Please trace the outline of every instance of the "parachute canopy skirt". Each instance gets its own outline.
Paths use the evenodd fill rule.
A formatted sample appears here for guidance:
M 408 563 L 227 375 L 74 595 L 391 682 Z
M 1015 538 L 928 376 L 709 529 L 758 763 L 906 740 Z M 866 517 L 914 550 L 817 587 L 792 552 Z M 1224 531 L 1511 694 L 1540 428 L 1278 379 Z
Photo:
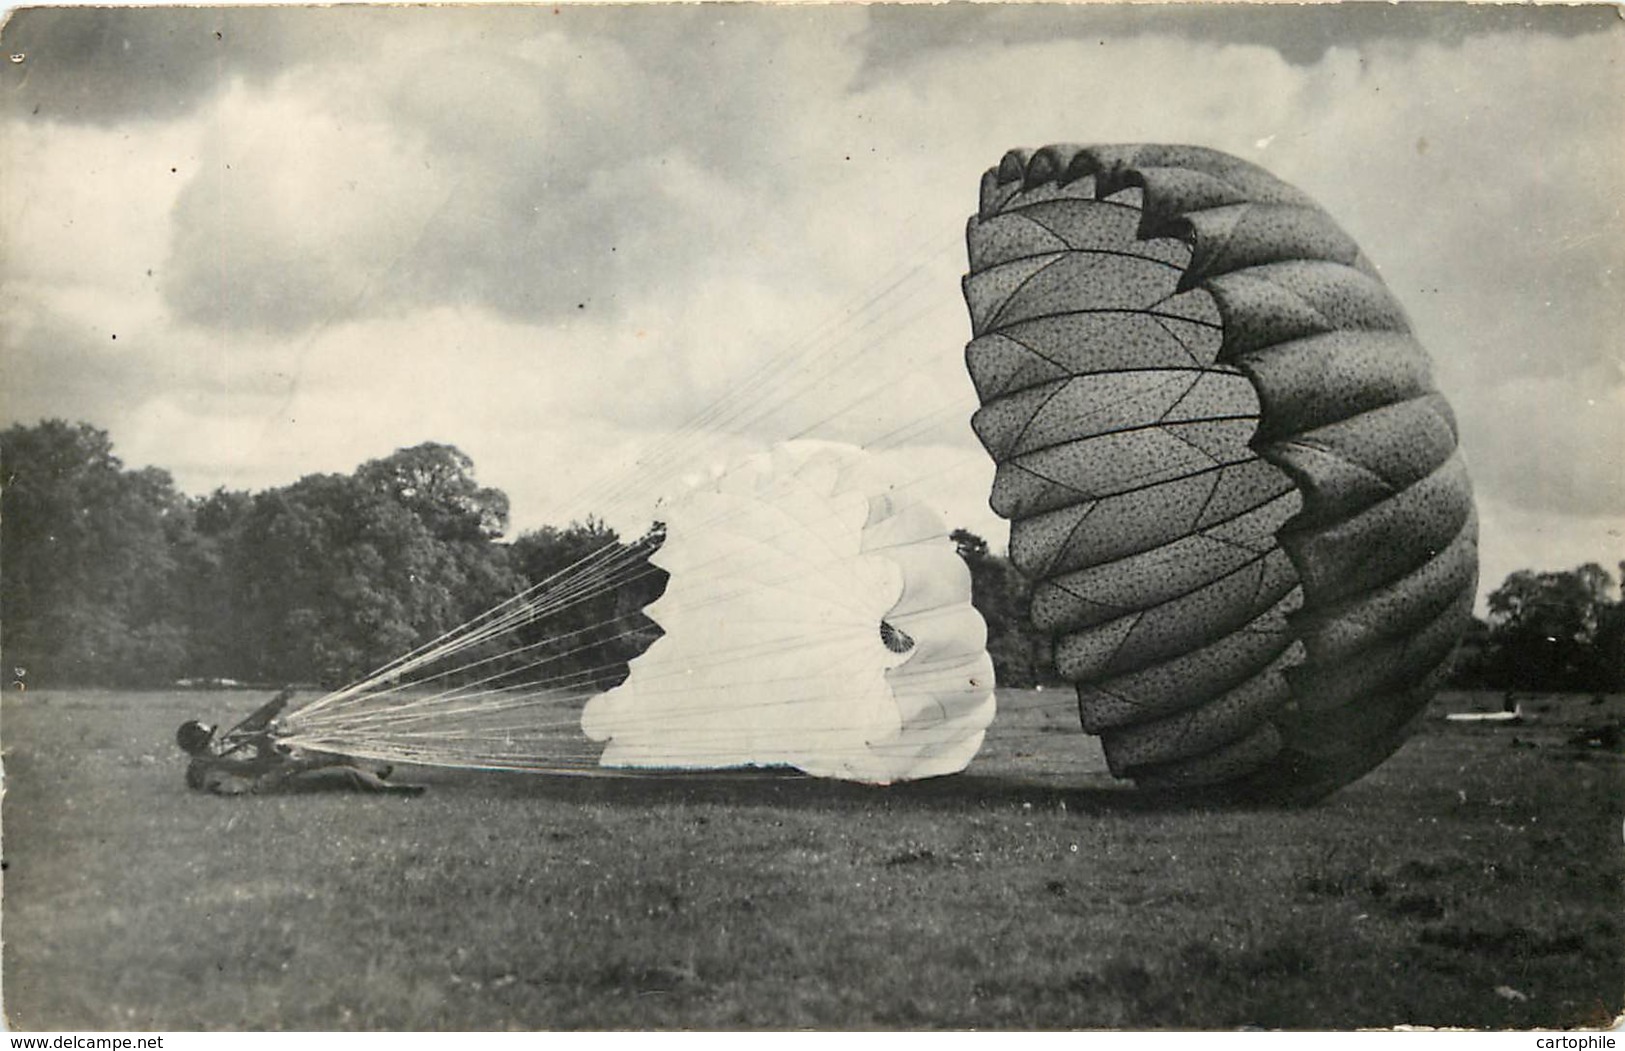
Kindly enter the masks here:
M 1057 672 L 1076 685 L 1084 729 L 1100 735 L 1113 773 L 1157 789 L 1220 786 L 1279 801 L 1311 801 L 1363 775 L 1398 748 L 1442 678 L 1477 593 L 1477 529 L 1469 480 L 1457 450 L 1456 423 L 1400 307 L 1350 237 L 1306 195 L 1253 164 L 1198 146 L 1135 145 L 1014 150 L 982 178 L 979 213 L 968 224 L 969 273 L 963 284 L 974 332 L 965 357 L 982 404 L 972 424 L 997 466 L 991 507 L 1011 522 L 1010 557 L 1034 581 L 1033 621 L 1054 635 Z

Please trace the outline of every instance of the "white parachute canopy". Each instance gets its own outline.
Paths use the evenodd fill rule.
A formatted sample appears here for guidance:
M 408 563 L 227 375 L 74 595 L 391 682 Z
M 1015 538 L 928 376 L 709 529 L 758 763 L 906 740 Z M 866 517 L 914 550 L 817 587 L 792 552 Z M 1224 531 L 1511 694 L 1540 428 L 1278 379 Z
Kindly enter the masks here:
M 625 683 L 586 702 L 580 725 L 589 738 L 607 743 L 599 762 L 605 767 L 677 769 L 789 766 L 813 775 L 880 784 L 959 772 L 975 756 L 996 709 L 984 621 L 971 605 L 971 575 L 949 540 L 941 514 L 883 484 L 867 454 L 852 445 L 790 442 L 746 460 L 662 509 L 666 540 L 650 560 L 671 575 L 664 594 L 644 610 L 665 632 L 631 667 Z

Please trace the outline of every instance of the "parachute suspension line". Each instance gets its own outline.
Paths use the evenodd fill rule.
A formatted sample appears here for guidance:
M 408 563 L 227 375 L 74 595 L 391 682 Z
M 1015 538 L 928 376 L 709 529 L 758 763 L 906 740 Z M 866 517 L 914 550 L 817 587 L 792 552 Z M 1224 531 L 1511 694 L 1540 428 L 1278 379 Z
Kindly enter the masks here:
M 348 753 L 402 761 L 436 762 L 441 765 L 500 766 L 505 764 L 473 759 L 454 741 L 484 741 L 498 735 L 533 734 L 555 731 L 577 732 L 579 719 L 575 705 L 598 692 L 592 689 L 539 695 L 533 694 L 491 701 L 472 695 L 465 707 L 433 709 L 402 716 L 396 708 L 376 712 L 373 727 L 355 721 L 337 727 L 311 726 L 289 741 L 317 748 L 328 740 L 340 740 Z M 786 701 L 813 700 L 823 696 L 815 686 L 802 694 L 782 694 L 772 701 L 692 706 L 677 714 L 651 716 L 652 722 L 676 727 L 694 716 L 709 713 L 748 716 L 751 711 L 782 706 Z M 720 729 L 709 733 L 706 748 L 711 749 L 749 738 L 749 729 Z M 463 728 L 447 722 L 464 715 L 480 716 L 484 721 L 476 728 Z M 421 745 L 410 754 L 401 751 L 400 742 L 417 738 L 437 747 Z M 504 722 L 492 721 L 491 716 L 506 712 L 519 713 L 524 717 Z M 778 679 L 759 679 L 757 683 L 804 681 L 798 676 L 785 676 Z M 536 716 L 547 709 L 558 713 L 551 721 Z M 736 659 L 760 659 L 759 655 L 740 652 Z M 537 704 L 538 700 L 553 702 L 547 706 Z M 680 748 L 671 754 L 681 756 Z
M 734 428 L 705 434 L 695 429 L 696 437 L 685 444 L 676 440 L 663 446 L 663 454 L 646 466 L 641 476 L 628 478 L 609 494 L 618 502 L 607 509 L 607 513 L 619 512 L 642 495 L 639 484 L 648 484 L 662 467 L 674 471 L 733 433 L 775 415 L 798 396 L 801 386 L 811 385 L 814 375 L 804 384 L 792 385 L 787 377 L 775 377 L 774 386 L 760 390 L 760 400 L 739 399 L 708 421 L 720 428 Z M 896 373 L 912 364 L 906 355 L 892 359 L 892 371 L 864 370 L 873 379 L 859 393 L 790 435 L 788 440 L 804 439 L 860 405 L 896 391 Z M 836 371 L 870 349 L 871 343 L 865 342 L 835 353 L 821 353 L 817 358 L 823 374 Z M 911 326 L 936 307 L 929 303 L 893 320 L 880 333 L 881 340 L 889 339 Z M 928 415 L 927 427 L 939 425 L 939 419 L 962 417 L 965 407 L 955 404 Z M 877 317 L 865 322 L 856 335 L 879 324 Z M 925 268 L 923 263 L 908 277 L 912 278 Z
M 562 688 L 573 679 L 591 679 L 598 673 L 615 668 L 624 661 L 561 675 L 552 681 L 558 685 L 535 690 L 537 684 L 491 690 L 448 693 L 430 699 L 416 699 L 411 703 L 335 717 L 331 715 L 307 723 L 301 722 L 298 732 L 301 738 L 324 734 L 342 734 L 351 741 L 374 729 L 387 728 L 386 736 L 394 737 L 406 731 L 400 728 L 415 723 L 433 723 L 438 733 L 448 716 L 478 713 L 487 715 L 502 711 L 532 708 L 537 698 L 552 700 L 581 700 L 600 692 L 595 686 L 577 683 L 575 689 Z M 732 701 L 711 706 L 689 706 L 681 714 L 650 717 L 655 721 L 677 722 L 694 714 L 721 713 L 743 713 L 784 703 L 782 699 L 752 703 Z M 710 667 L 763 659 L 779 652 L 777 644 L 769 647 L 759 645 L 726 647 L 720 652 L 728 655 Z M 534 729 L 561 729 L 577 726 L 580 716 L 572 711 L 552 722 L 524 721 L 523 727 Z M 778 675 L 744 680 L 751 685 L 801 681 L 798 675 Z M 814 636 L 810 642 L 830 641 L 840 635 L 831 631 L 822 638 Z M 668 688 L 667 693 L 680 693 L 684 690 Z M 686 689 L 706 690 L 704 686 Z
M 296 726 L 297 738 L 312 744 L 320 735 L 339 736 L 351 743 L 371 738 L 373 729 L 386 730 L 407 721 L 441 721 L 469 714 L 491 715 L 499 711 L 531 706 L 535 700 L 578 700 L 597 691 L 581 689 L 603 673 L 624 665 L 624 660 L 519 684 L 494 685 L 502 680 L 637 633 L 630 629 L 513 667 L 510 662 L 516 653 L 551 645 L 569 637 L 584 636 L 616 622 L 616 617 L 415 679 L 408 678 L 406 672 L 433 664 L 466 647 L 509 631 L 661 570 L 644 562 L 646 542 L 626 548 L 611 544 L 578 561 L 576 572 L 562 571 L 550 578 L 544 595 L 531 592 L 528 603 L 508 602 L 508 615 L 476 617 L 467 631 L 447 633 L 449 641 L 420 649 L 413 660 L 393 662 L 390 673 L 368 679 L 383 688 L 348 690 L 350 704 L 335 704 L 335 697 L 302 710 Z M 483 677 L 426 695 L 411 695 L 429 683 L 465 673 L 471 668 L 506 661 L 510 663 Z M 712 657 L 718 663 L 757 659 L 767 654 L 740 647 L 721 647 Z M 561 728 L 577 722 L 575 712 L 549 723 L 527 718 L 523 725 L 539 728 Z M 769 582 L 772 586 L 793 588 L 797 577 L 818 572 L 815 566 L 804 566 L 798 572 Z M 724 591 L 694 609 L 733 597 Z M 703 524 L 722 525 L 732 516 L 724 513 Z M 400 694 L 398 702 L 382 708 L 377 702 Z M 816 644 L 820 639 L 803 637 L 804 642 Z M 359 703 L 367 710 L 351 711 Z M 704 564 L 692 568 L 704 572 Z
M 641 542 L 628 547 L 611 543 L 578 561 L 574 574 L 567 568 L 502 605 L 475 618 L 461 628 L 445 633 L 440 639 L 389 665 L 365 679 L 301 710 L 307 716 L 359 692 L 378 697 L 464 672 L 470 668 L 508 658 L 514 654 L 612 624 L 617 618 L 598 622 L 515 649 L 511 649 L 419 679 L 406 679 L 406 673 L 441 661 L 459 651 L 570 608 L 662 571 L 645 563 L 643 550 L 650 544 Z M 706 524 L 725 525 L 729 516 L 718 516 Z M 383 690 L 372 688 L 385 683 Z
M 645 477 L 667 471 L 704 446 L 704 433 L 767 418 L 779 403 L 768 400 L 770 394 L 789 385 L 794 374 L 818 363 L 827 374 L 838 364 L 831 361 L 827 349 L 853 337 L 873 322 L 871 316 L 879 309 L 889 309 L 892 298 L 926 271 L 926 262 L 908 265 L 878 292 L 820 324 L 808 336 L 767 361 L 741 383 L 736 385 L 673 434 L 644 472 Z M 937 253 L 947 250 L 938 238 Z
M 669 436 L 647 460 L 604 485 L 588 486 L 570 505 L 577 516 L 585 509 L 600 514 L 615 513 L 642 499 L 722 441 L 776 415 L 804 389 L 814 387 L 871 349 L 872 342 L 862 337 L 909 298 L 930 293 L 930 286 L 921 287 L 920 279 L 939 258 L 958 243 L 957 233 L 952 239 L 936 238 L 925 261 L 908 264 L 879 292 L 818 327 L 805 338 L 769 360 Z M 920 310 L 885 329 L 888 337 L 924 311 Z M 592 507 L 588 500 L 608 501 L 607 506 Z
M 605 643 L 632 637 L 637 632 L 628 630 L 553 654 L 521 665 L 503 667 L 494 673 L 473 681 L 454 684 L 438 693 L 418 696 L 408 692 L 425 685 L 485 665 L 506 660 L 517 654 L 554 644 L 561 639 L 581 635 L 615 622 L 608 620 L 559 635 L 554 635 L 433 674 L 406 684 L 399 683 L 368 693 L 366 697 L 373 700 L 399 695 L 409 698 L 390 708 L 389 712 L 402 713 L 433 706 L 453 697 L 481 696 L 551 684 L 554 680 L 529 680 L 522 684 L 512 684 L 489 691 L 473 692 L 474 688 L 538 668 L 592 649 Z M 331 714 L 332 708 L 328 708 L 302 721 L 302 725 L 312 725 Z M 606 671 L 616 666 L 608 664 L 591 671 Z M 579 671 L 556 679 L 575 677 Z
M 450 698 L 496 695 L 505 691 L 524 690 L 534 692 L 536 687 L 552 687 L 581 677 L 594 677 L 599 673 L 611 670 L 626 662 L 618 661 L 588 669 L 581 669 L 550 678 L 533 680 L 485 691 L 474 691 L 475 687 L 486 685 L 516 673 L 541 667 L 576 654 L 589 651 L 607 642 L 632 637 L 637 632 L 628 630 L 553 654 L 516 668 L 505 668 L 484 678 L 456 685 L 438 694 L 414 697 L 389 709 L 389 713 L 403 713 L 433 706 Z M 586 634 L 596 628 L 614 624 L 615 620 L 607 620 L 561 635 L 550 636 L 538 642 L 457 667 L 452 671 L 461 672 L 476 665 L 507 657 L 523 650 L 551 644 L 569 636 Z M 405 691 L 407 687 L 396 686 L 366 695 L 374 699 Z M 414 687 L 433 678 L 445 677 L 447 671 L 409 685 Z M 313 725 L 321 719 L 323 713 L 301 725 Z M 718 652 L 728 652 L 726 646 Z
M 582 575 L 595 562 L 611 556 L 618 545 L 606 544 L 549 577 L 447 632 L 416 650 L 388 664 L 350 688 L 357 691 L 399 675 L 408 670 L 438 659 L 448 645 L 498 626 L 504 626 L 527 619 L 532 615 L 539 597 L 551 594 L 553 588 L 568 586 L 567 574 Z
M 809 437 L 820 428 L 845 415 L 855 408 L 883 395 L 896 395 L 896 376 L 886 372 L 875 371 L 869 384 L 859 389 L 856 394 L 824 415 L 807 424 L 790 436 L 789 440 L 796 440 Z M 916 322 L 935 308 L 929 304 L 896 321 L 885 333 L 887 339 Z M 859 442 L 860 447 L 870 448 L 870 441 Z M 954 411 L 964 411 L 960 406 L 954 406 Z M 910 363 L 906 357 L 901 360 L 905 365 Z
M 615 543 L 606 544 L 543 580 L 380 668 L 354 683 L 321 698 L 300 710 L 300 715 L 306 717 L 356 695 L 372 692 L 381 684 L 400 683 L 409 673 L 443 660 L 450 655 L 562 609 L 560 596 L 576 595 L 600 574 L 609 575 L 628 564 L 638 563 L 642 556 L 635 551 L 647 541 L 647 537 L 628 547 Z

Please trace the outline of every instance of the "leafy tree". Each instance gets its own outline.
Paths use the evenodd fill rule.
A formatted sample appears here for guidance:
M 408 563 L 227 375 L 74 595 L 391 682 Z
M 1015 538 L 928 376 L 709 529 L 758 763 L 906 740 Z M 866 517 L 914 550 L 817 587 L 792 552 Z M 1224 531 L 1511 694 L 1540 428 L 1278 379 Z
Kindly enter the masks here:
M 244 648 L 233 588 L 239 528 L 254 503 L 250 493 L 220 488 L 205 497 L 190 500 L 190 529 L 174 537 L 170 548 L 174 565 L 172 586 L 183 612 L 186 637 L 185 674 L 194 677 L 227 678 L 243 676 L 246 670 L 237 655 Z
M 1552 572 L 1517 571 L 1488 596 L 1490 655 L 1487 662 L 1494 679 L 1506 688 L 1552 690 L 1599 690 L 1617 687 L 1621 676 L 1618 660 L 1620 603 L 1609 596 L 1614 583 L 1609 573 L 1596 563 L 1588 563 L 1573 570 Z
M 592 554 L 619 544 L 619 534 L 600 519 L 589 516 L 585 522 L 572 522 L 568 527 L 560 528 L 548 525 L 524 533 L 511 545 L 515 565 L 532 584 L 541 583 L 578 564 Z
M 988 627 L 987 649 L 994 663 L 997 681 L 1006 686 L 1030 686 L 1053 677 L 1050 640 L 1030 623 L 1031 586 L 1007 558 L 991 554 L 986 540 L 964 529 L 956 529 L 949 535 L 972 577 L 972 604 L 982 616 Z
M 501 536 L 508 527 L 509 500 L 499 489 L 480 487 L 475 479 L 472 459 L 453 446 L 427 442 L 366 463 L 354 473 L 358 483 L 390 497 L 417 516 L 435 538 L 447 541 L 491 540 Z
M 1494 650 L 1491 640 L 1489 623 L 1475 616 L 1470 618 L 1462 637 L 1452 657 L 1448 680 L 1451 685 L 1459 688 L 1474 689 L 1493 687 L 1499 675 L 1492 665 Z
M 508 570 L 502 549 L 459 528 L 438 536 L 434 528 L 448 521 L 422 502 L 376 483 L 376 475 L 364 468 L 353 476 L 311 475 L 283 488 L 257 494 L 236 530 L 231 603 L 238 609 L 240 656 L 253 676 L 281 680 L 319 679 L 328 685 L 351 681 L 452 628 L 520 588 L 520 579 Z
M 193 516 L 194 528 L 200 535 L 218 538 L 231 535 L 247 517 L 254 504 L 253 494 L 243 491 L 234 491 L 220 487 L 205 497 L 196 499 L 193 503 Z
M 616 685 L 627 676 L 627 663 L 660 636 L 660 630 L 641 611 L 664 591 L 666 574 L 646 561 L 663 536 L 660 526 L 634 544 L 626 544 L 603 521 L 590 517 L 584 522 L 573 522 L 564 529 L 548 526 L 522 534 L 512 546 L 515 565 L 533 585 L 558 587 L 563 581 L 590 571 L 591 581 L 566 605 L 520 635 L 528 656 L 529 672 L 564 686 L 600 690 Z
M 5 664 L 27 669 L 30 684 L 63 683 L 102 684 L 159 682 L 174 676 L 186 659 L 185 601 L 173 586 L 175 546 L 190 532 L 190 509 L 167 473 L 154 467 L 130 472 L 114 454 L 108 433 L 88 425 L 49 419 L 34 426 L 15 425 L 0 434 L 0 461 L 5 467 L 0 498 L 0 547 L 5 557 L 0 613 L 5 625 Z
M 950 534 L 950 540 L 955 544 L 957 553 L 969 565 L 978 565 L 990 557 L 989 546 L 985 539 L 967 530 L 961 528 L 953 530 Z
M 1598 669 L 1596 688 L 1605 691 L 1625 691 L 1625 559 L 1618 564 L 1621 599 L 1600 610 L 1593 646 Z

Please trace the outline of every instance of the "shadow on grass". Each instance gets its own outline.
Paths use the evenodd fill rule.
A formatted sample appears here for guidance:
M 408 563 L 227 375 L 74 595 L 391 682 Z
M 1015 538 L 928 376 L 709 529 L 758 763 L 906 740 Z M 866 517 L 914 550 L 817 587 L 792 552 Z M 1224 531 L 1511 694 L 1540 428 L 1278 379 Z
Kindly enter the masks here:
M 817 778 L 787 772 L 757 771 L 591 776 L 436 771 L 412 774 L 412 781 L 431 783 L 434 793 L 474 793 L 493 798 L 543 798 L 559 802 L 608 804 L 641 807 L 679 802 L 734 806 L 800 807 L 810 810 L 838 811 L 893 807 L 957 810 L 1006 807 L 1059 808 L 1091 815 L 1211 811 L 1215 809 L 1273 811 L 1280 806 L 1244 799 L 1145 790 L 1126 783 L 1081 787 L 1060 787 L 995 775 L 964 774 L 888 786 L 875 786 Z

